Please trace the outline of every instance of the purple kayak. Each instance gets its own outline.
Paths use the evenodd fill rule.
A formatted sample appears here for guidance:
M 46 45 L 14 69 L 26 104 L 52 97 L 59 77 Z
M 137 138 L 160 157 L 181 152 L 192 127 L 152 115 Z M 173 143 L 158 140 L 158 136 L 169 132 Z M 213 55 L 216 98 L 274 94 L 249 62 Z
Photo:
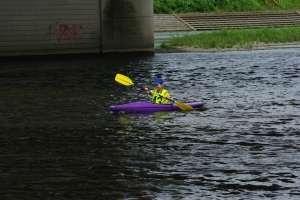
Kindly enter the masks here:
M 112 105 L 109 107 L 111 111 L 116 112 L 122 111 L 137 112 L 150 112 L 169 111 L 175 111 L 182 110 L 175 104 L 157 104 L 150 102 L 132 102 L 134 103 L 130 103 L 119 105 Z M 186 103 L 186 104 L 191 106 L 195 108 L 195 107 L 199 107 L 205 104 L 203 103 L 205 102 L 195 102 L 191 103 Z

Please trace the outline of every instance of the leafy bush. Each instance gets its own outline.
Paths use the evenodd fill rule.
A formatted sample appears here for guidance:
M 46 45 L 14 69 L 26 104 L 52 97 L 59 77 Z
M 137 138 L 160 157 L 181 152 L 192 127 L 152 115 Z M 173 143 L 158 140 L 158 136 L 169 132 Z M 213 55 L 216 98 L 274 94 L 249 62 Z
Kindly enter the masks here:
M 238 12 L 249 11 L 272 10 L 289 10 L 300 9 L 300 5 L 299 0 L 287 0 L 281 1 L 281 5 L 276 5 L 273 1 L 269 0 L 267 5 L 264 4 L 264 0 L 154 0 L 154 13 L 157 14 L 187 13 L 206 12 L 232 12 L 236 11 Z
M 215 7 L 214 2 L 214 0 L 154 0 L 154 13 L 167 14 L 176 13 L 180 13 L 199 12 L 209 12 L 214 11 Z

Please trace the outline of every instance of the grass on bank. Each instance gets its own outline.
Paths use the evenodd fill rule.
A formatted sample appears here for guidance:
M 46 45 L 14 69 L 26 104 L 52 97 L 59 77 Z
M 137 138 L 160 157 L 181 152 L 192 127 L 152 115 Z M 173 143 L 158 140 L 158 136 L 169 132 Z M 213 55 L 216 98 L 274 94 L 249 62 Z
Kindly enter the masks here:
M 300 27 L 286 27 L 284 28 L 265 28 L 246 30 L 248 29 L 224 29 L 219 31 L 205 32 L 197 34 L 178 36 L 173 36 L 170 40 L 169 44 L 162 43 L 160 47 L 163 48 L 189 47 L 208 49 L 213 48 L 219 49 L 234 48 L 232 47 L 251 49 L 257 45 L 264 44 L 285 43 L 300 42 Z

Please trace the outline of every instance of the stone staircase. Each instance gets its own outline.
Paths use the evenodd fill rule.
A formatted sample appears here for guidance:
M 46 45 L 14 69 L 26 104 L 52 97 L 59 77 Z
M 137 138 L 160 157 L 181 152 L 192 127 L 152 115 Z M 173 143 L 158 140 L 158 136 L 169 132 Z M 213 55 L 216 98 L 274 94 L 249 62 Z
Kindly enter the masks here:
M 201 31 L 208 30 L 233 29 L 241 29 L 267 27 L 285 27 L 300 26 L 300 11 L 264 11 L 262 12 L 240 12 L 218 13 L 206 13 L 184 14 L 154 15 L 154 31 L 157 32 L 185 31 Z

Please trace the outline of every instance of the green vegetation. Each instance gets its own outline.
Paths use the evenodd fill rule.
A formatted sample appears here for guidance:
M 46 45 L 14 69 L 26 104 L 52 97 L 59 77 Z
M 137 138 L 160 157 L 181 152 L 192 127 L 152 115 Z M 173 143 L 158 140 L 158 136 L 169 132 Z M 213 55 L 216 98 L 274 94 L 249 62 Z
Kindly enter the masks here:
M 299 0 L 281 0 L 279 5 L 276 4 L 274 0 L 268 0 L 266 5 L 264 0 L 154 0 L 154 13 L 157 14 L 188 13 L 207 12 L 233 12 L 256 11 L 279 10 L 295 10 L 300 9 L 300 5 Z M 277 3 L 280 0 L 276 0 Z
M 163 43 L 160 48 L 170 48 L 178 46 L 190 47 L 201 48 L 207 49 L 212 48 L 222 49 L 227 48 L 231 48 L 235 47 L 240 48 L 252 49 L 255 45 L 263 43 L 265 44 L 274 43 L 285 43 L 300 42 L 300 27 L 287 27 L 279 29 L 273 28 L 265 28 L 249 30 L 243 29 L 224 29 L 219 31 L 205 32 L 193 35 L 175 36 L 172 37 L 168 45 Z

